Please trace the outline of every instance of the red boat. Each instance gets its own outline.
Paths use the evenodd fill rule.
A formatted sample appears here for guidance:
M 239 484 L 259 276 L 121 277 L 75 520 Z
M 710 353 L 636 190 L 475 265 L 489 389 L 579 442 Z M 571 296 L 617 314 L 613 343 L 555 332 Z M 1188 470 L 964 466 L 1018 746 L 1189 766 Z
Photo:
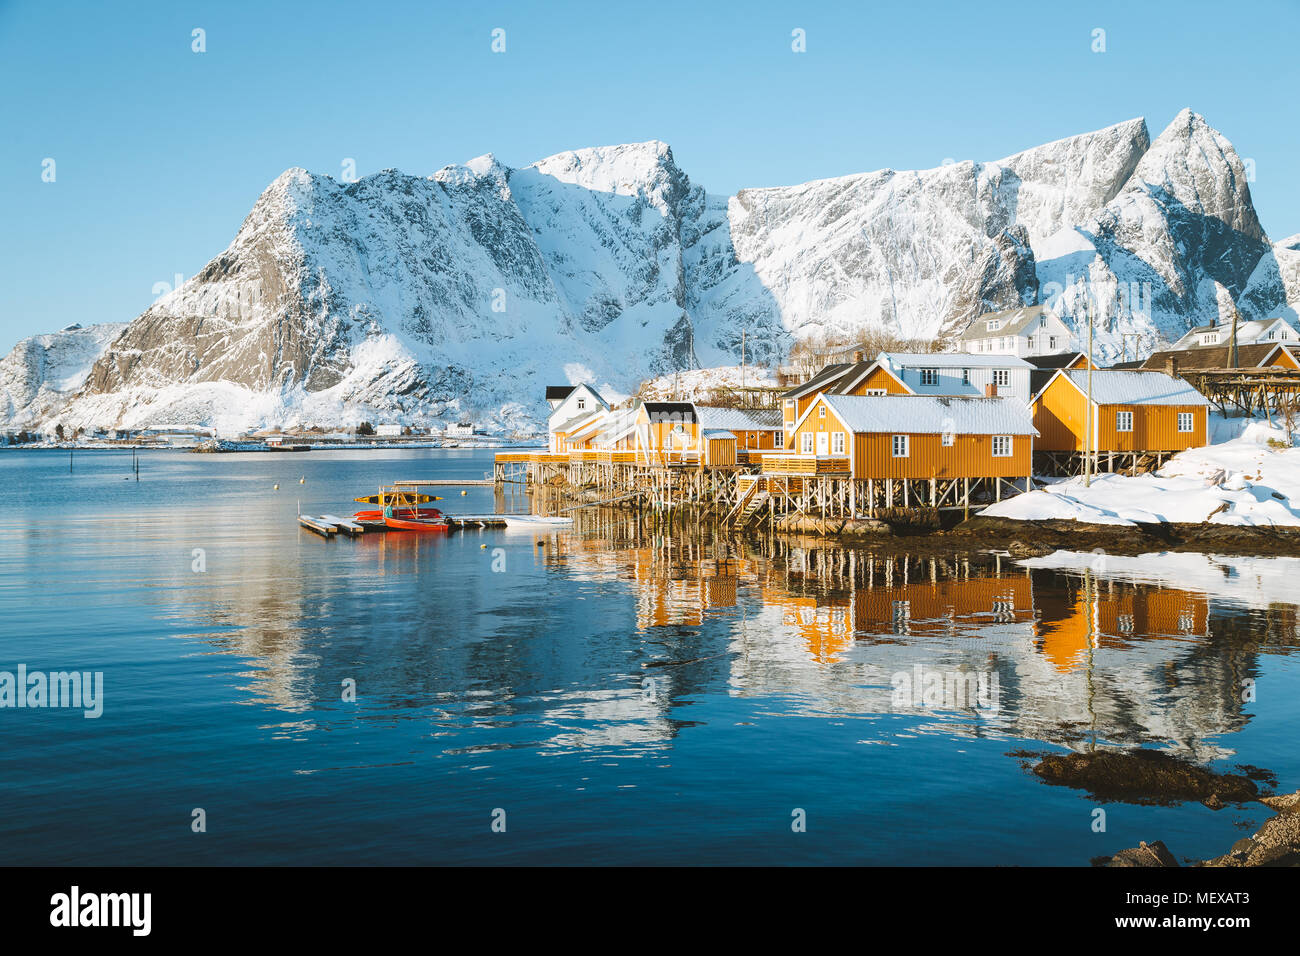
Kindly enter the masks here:
M 415 517 L 395 517 L 386 515 L 383 519 L 386 526 L 390 529 L 423 532 L 447 532 L 450 528 L 449 524 L 438 520 L 422 519 Z
M 443 518 L 443 513 L 437 508 L 430 507 L 414 509 L 395 508 L 395 513 L 399 513 L 405 516 L 425 520 L 437 520 Z M 355 512 L 353 517 L 357 520 L 379 521 L 384 519 L 384 511 L 380 509 L 370 509 Z

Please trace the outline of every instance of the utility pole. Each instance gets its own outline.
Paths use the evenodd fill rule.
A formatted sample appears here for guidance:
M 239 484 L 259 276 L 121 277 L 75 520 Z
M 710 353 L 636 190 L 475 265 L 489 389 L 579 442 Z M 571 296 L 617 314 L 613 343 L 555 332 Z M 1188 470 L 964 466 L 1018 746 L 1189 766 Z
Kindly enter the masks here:
M 1232 325 L 1230 339 L 1229 367 L 1234 369 L 1238 368 L 1238 324 L 1239 314 L 1235 303 L 1232 304 Z
M 1093 354 L 1093 330 L 1094 324 L 1091 297 L 1088 303 L 1088 355 L 1085 437 L 1084 446 L 1085 451 L 1084 466 L 1084 483 L 1086 489 L 1090 487 L 1092 474 L 1093 414 L 1092 390 Z

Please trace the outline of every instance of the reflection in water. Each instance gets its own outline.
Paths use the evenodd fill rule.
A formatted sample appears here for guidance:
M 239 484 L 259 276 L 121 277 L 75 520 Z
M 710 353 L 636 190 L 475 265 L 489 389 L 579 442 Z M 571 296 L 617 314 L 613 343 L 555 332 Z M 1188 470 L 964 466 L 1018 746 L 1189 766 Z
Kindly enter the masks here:
M 1116 559 L 1105 569 L 1020 565 L 996 556 L 911 554 L 895 549 L 843 548 L 815 539 L 772 538 L 745 543 L 704 527 L 685 534 L 661 534 L 640 515 L 585 510 L 571 532 L 541 535 L 496 533 L 486 543 L 507 548 L 564 589 L 560 604 L 548 609 L 495 598 L 490 575 L 473 572 L 488 587 L 447 600 L 447 550 L 476 550 L 478 539 L 436 540 L 414 535 L 369 535 L 350 543 L 363 570 L 341 586 L 282 573 L 284 556 L 260 551 L 243 555 L 238 591 L 210 605 L 208 624 L 228 628 L 211 645 L 256 661 L 248 688 L 258 700 L 289 712 L 310 710 L 323 692 L 316 674 L 332 645 L 306 638 L 300 624 L 306 613 L 347 630 L 365 619 L 366 597 L 399 586 L 401 619 L 418 637 L 386 649 L 385 668 L 396 681 L 389 716 L 434 700 L 447 726 L 510 727 L 529 719 L 533 733 L 486 741 L 473 747 L 624 748 L 661 744 L 691 722 L 683 702 L 704 691 L 778 700 L 782 712 L 872 718 L 908 712 L 926 719 L 907 731 L 1029 739 L 1082 750 L 1107 745 L 1158 745 L 1203 762 L 1234 753 L 1220 738 L 1246 726 L 1243 688 L 1256 674 L 1262 636 L 1231 606 L 1218 609 L 1205 591 L 1124 578 L 1133 569 Z M 899 674 L 995 675 L 998 705 L 897 698 Z M 585 617 L 580 590 L 591 587 L 625 594 L 633 618 L 626 632 Z M 560 653 L 539 655 L 537 645 L 514 640 L 540 616 L 564 619 Z M 1294 645 L 1294 606 L 1273 607 L 1269 631 L 1286 648 Z M 898 743 L 889 724 L 863 733 L 874 742 Z M 463 640 L 445 642 L 450 613 L 463 625 Z M 285 725 L 300 732 L 314 727 L 310 720 Z
M 0 647 L 10 662 L 106 671 L 106 716 L 96 722 L 32 712 L 6 725 L 4 816 L 48 853 L 93 777 L 101 861 L 170 860 L 299 862 L 366 836 L 365 860 L 482 860 L 482 807 L 528 805 L 533 843 L 509 851 L 533 863 L 563 858 L 576 841 L 601 860 L 670 862 L 666 831 L 692 847 L 691 861 L 820 861 L 1043 862 L 1016 849 L 1026 834 L 1058 862 L 1082 862 L 1098 851 L 1076 838 L 1079 796 L 1040 785 L 1007 756 L 1041 743 L 1074 751 L 1147 745 L 1203 763 L 1227 756 L 1275 771 L 1284 790 L 1297 786 L 1293 733 L 1297 680 L 1294 588 L 1300 561 L 1169 555 L 1132 559 L 1063 554 L 1021 563 L 900 540 L 887 547 L 838 547 L 816 538 L 739 538 L 629 513 L 580 510 L 568 532 L 476 530 L 444 536 L 389 534 L 328 542 L 296 528 L 297 507 L 339 513 L 358 492 L 401 476 L 480 478 L 491 453 L 313 454 L 309 456 L 152 456 L 139 487 L 112 458 L 90 459 L 66 488 L 55 458 L 3 459 L 16 500 L 0 517 Z M 217 805 L 243 828 L 218 846 L 169 843 L 176 806 Z M 563 502 L 471 486 L 448 510 L 555 510 Z M 788 826 L 788 807 L 814 804 L 839 820 L 775 850 L 764 834 Z M 310 841 L 279 837 L 287 805 L 307 813 Z M 1210 853 L 1225 836 L 1201 815 L 1180 817 Z M 972 788 L 1014 813 L 971 812 Z M 431 813 L 458 822 L 421 842 Z M 28 772 L 44 759 L 67 769 L 57 778 Z M 306 472 L 290 497 L 270 490 Z M 193 570 L 194 548 L 205 552 L 206 571 Z M 70 842 L 57 859 L 82 860 Z M 355 679 L 355 702 L 340 692 Z

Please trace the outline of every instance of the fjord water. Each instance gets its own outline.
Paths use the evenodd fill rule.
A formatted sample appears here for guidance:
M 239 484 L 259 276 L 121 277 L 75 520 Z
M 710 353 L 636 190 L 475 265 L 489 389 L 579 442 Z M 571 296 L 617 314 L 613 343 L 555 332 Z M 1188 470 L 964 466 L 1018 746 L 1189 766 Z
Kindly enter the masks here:
M 1080 865 L 1143 840 L 1163 839 L 1180 857 L 1216 856 L 1267 816 L 1264 808 L 1103 804 L 1080 791 L 1046 785 L 1026 769 L 1026 755 L 1120 745 L 1164 749 L 1222 772 L 1244 765 L 1269 771 L 1284 792 L 1300 787 L 1295 561 L 1181 556 L 1029 569 L 989 555 L 837 547 L 779 539 L 742 545 L 682 527 L 666 533 L 630 516 L 581 512 L 573 530 L 558 533 L 481 530 L 442 536 L 388 534 L 327 541 L 297 527 L 295 511 L 351 513 L 351 499 L 393 479 L 483 477 L 492 453 L 463 449 L 222 455 L 142 452 L 140 480 L 132 478 L 130 452 L 75 453 L 31 452 L 0 453 L 0 671 L 103 671 L 103 716 L 90 720 L 74 709 L 0 709 L 0 834 L 7 864 L 811 863 Z M 997 675 L 995 705 L 894 700 L 895 678 L 938 671 Z M 447 511 L 526 510 L 528 501 L 478 487 L 445 491 Z M 1106 832 L 1093 831 L 1095 807 L 1106 809 Z

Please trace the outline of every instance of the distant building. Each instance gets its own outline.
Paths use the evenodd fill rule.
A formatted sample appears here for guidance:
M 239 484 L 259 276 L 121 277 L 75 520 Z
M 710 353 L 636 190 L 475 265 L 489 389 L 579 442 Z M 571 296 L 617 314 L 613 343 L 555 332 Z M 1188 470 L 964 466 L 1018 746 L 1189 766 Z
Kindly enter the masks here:
M 376 436 L 391 437 L 401 436 L 402 432 L 402 426 L 398 424 L 379 424 L 375 429 Z
M 980 355 L 961 353 L 885 353 L 878 355 L 877 362 L 899 380 L 910 393 L 916 395 L 966 397 L 1011 397 L 1027 404 L 1031 396 L 1030 373 L 1034 367 L 1028 361 L 1011 353 Z
M 1117 363 L 1111 368 L 1120 369 L 1135 369 L 1187 371 L 1198 371 L 1230 368 L 1232 359 L 1230 345 L 1216 346 L 1203 346 L 1190 349 L 1157 351 L 1153 353 L 1146 359 L 1127 363 Z M 1300 370 L 1300 343 L 1289 345 L 1264 343 L 1252 345 L 1239 345 L 1237 352 L 1237 369 L 1274 368 L 1290 370 Z
M 444 434 L 448 437 L 470 437 L 475 434 L 473 422 L 460 422 L 455 424 L 450 424 L 446 426 Z
M 1266 344 L 1300 343 L 1300 333 L 1282 318 L 1238 321 L 1236 336 L 1237 346 Z M 1187 350 L 1206 347 L 1230 346 L 1232 339 L 1232 322 L 1192 328 L 1172 346 L 1171 350 Z
M 1070 351 L 1073 346 L 1071 330 L 1049 307 L 1040 304 L 981 315 L 972 321 L 958 338 L 958 348 L 967 353 L 985 355 L 1012 355 L 1024 358 L 1047 355 Z
M 559 453 L 567 450 L 564 446 L 565 439 L 579 429 L 586 426 L 609 410 L 609 405 L 590 385 L 581 384 L 576 386 L 552 386 L 547 388 L 546 399 L 552 410 L 548 418 L 549 451 Z

